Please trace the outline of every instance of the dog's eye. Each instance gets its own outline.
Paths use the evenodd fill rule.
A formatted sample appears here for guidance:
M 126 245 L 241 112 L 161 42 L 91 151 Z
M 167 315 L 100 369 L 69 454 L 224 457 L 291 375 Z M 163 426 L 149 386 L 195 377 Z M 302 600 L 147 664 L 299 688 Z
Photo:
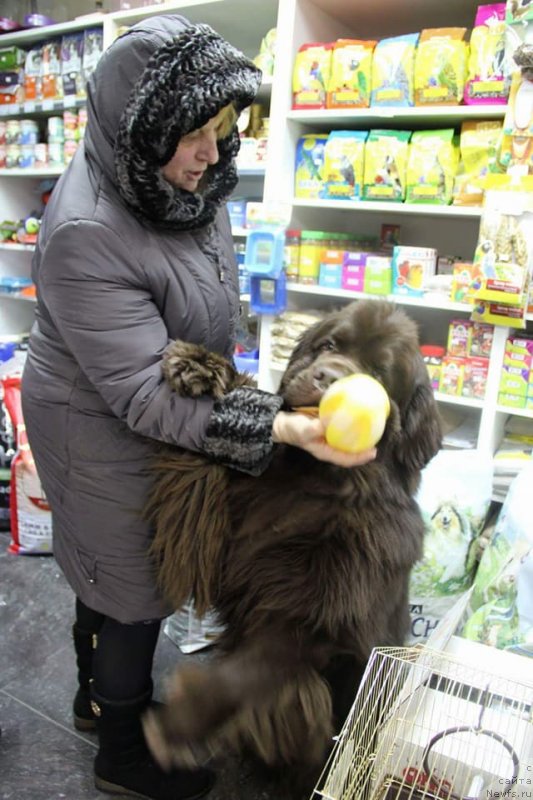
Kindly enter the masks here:
M 336 351 L 337 349 L 335 342 L 331 339 L 328 339 L 320 344 L 319 349 L 321 352 L 326 351 Z

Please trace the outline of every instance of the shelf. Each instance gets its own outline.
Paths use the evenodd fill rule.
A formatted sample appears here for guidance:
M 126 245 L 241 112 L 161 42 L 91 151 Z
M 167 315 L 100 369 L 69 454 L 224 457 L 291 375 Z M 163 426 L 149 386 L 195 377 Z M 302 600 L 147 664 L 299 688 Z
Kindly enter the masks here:
M 86 18 L 81 18 L 71 21 L 63 23 L 35 28 L 29 28 L 12 33 L 2 34 L 0 40 L 2 48 L 14 45 L 21 46 L 37 41 L 75 32 L 89 28 L 98 27 L 102 27 L 104 19 L 107 15 L 102 14 L 98 15 L 91 15 Z
M 19 301 L 24 301 L 32 303 L 36 303 L 36 297 L 27 296 L 17 292 L 8 293 L 6 292 L 0 292 L 0 301 L 4 300 L 8 300 L 10 301 L 14 300 Z
M 40 101 L 27 101 L 23 103 L 17 104 L 0 105 L 0 118 L 14 118 L 38 115 L 61 114 L 66 110 L 73 108 L 79 108 L 87 104 L 87 97 L 80 98 L 74 95 L 70 95 L 60 99 L 48 99 Z
M 14 243 L 10 244 L 4 242 L 0 242 L 0 250 L 8 251 L 23 252 L 34 252 L 35 248 L 35 245 L 31 244 Z
M 35 168 L 20 168 L 0 169 L 0 177 L 13 177 L 36 178 L 59 177 L 63 172 L 65 168 L 64 166 L 59 166 L 57 167 L 50 167 L 37 169 Z
M 511 407 L 502 405 L 496 405 L 496 413 L 508 414 L 513 416 L 517 416 L 533 420 L 533 410 L 516 408 Z
M 471 398 L 467 397 L 443 394 L 444 393 L 436 392 L 434 394 L 436 402 L 453 405 L 478 409 L 482 410 L 484 405 L 484 399 Z
M 260 3 L 254 3 L 252 8 L 249 0 L 167 0 L 167 2 L 117 12 L 107 15 L 112 25 L 117 27 L 128 26 L 154 15 L 173 13 L 183 14 L 191 23 L 207 23 L 222 36 L 241 50 L 248 56 L 252 57 L 258 54 L 263 36 L 276 25 L 278 0 L 264 0 Z
M 237 162 L 237 166 L 238 174 L 239 178 L 244 177 L 265 177 L 265 166 L 247 167 L 240 167 Z
M 443 217 L 462 218 L 480 218 L 482 211 L 482 207 L 469 207 L 422 204 L 413 204 L 382 201 L 313 200 L 298 198 L 293 198 L 292 205 L 299 208 L 319 208 L 337 211 L 358 211 L 394 214 L 404 214 Z
M 294 283 L 287 283 L 287 291 L 289 292 L 338 298 L 349 301 L 353 300 L 372 299 L 378 300 L 381 299 L 393 302 L 399 305 L 403 305 L 470 314 L 472 309 L 470 305 L 432 297 L 430 301 L 425 297 L 412 297 L 396 294 L 380 295 L 356 292 L 342 289 L 329 289 L 326 287 L 318 285 L 305 285 Z
M 461 105 L 455 106 L 408 107 L 377 107 L 346 109 L 291 110 L 287 115 L 288 120 L 309 124 L 328 126 L 344 125 L 348 127 L 374 127 L 386 123 L 389 128 L 389 122 L 393 125 L 411 125 L 429 124 L 433 127 L 453 127 L 465 120 L 500 119 L 504 117 L 507 105 L 484 106 L 473 106 Z

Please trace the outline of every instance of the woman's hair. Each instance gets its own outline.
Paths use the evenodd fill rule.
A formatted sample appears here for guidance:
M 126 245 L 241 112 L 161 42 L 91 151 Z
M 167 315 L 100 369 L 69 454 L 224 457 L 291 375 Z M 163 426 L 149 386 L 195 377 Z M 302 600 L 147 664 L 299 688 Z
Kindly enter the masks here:
M 231 102 L 220 111 L 221 119 L 218 136 L 219 139 L 225 139 L 231 134 L 238 118 L 238 115 L 234 106 Z

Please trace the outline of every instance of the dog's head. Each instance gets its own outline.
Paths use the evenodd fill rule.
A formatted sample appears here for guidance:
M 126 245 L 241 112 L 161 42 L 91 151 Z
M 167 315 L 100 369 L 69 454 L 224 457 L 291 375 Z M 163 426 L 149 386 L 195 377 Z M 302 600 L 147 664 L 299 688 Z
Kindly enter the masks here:
M 391 445 L 395 459 L 410 471 L 419 471 L 438 451 L 441 439 L 439 418 L 426 367 L 420 354 L 417 325 L 402 311 L 389 302 L 380 300 L 362 300 L 350 304 L 330 314 L 305 332 L 295 348 L 281 382 L 279 392 L 288 408 L 317 405 L 326 389 L 337 379 L 353 373 L 369 373 L 384 386 L 391 400 L 392 410 L 380 448 Z

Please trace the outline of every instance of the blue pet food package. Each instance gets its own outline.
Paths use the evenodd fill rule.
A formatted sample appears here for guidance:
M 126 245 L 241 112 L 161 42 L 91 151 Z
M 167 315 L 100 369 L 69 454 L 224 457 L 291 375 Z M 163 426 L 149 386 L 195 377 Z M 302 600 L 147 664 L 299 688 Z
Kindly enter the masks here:
M 298 141 L 296 149 L 295 170 L 295 197 L 309 199 L 318 199 L 323 189 L 323 172 L 325 147 L 329 134 L 308 134 L 301 137 Z
M 493 536 L 483 552 L 474 581 L 465 622 L 460 631 L 461 636 L 470 640 L 512 652 L 533 657 L 533 518 L 531 512 L 531 492 L 533 485 L 533 461 L 529 461 L 512 481 L 497 520 Z
M 357 200 L 361 199 L 362 193 L 364 166 L 364 148 L 368 133 L 364 131 L 349 131 L 339 130 L 330 132 L 324 150 L 324 159 L 322 176 L 323 184 L 321 195 L 324 199 L 344 199 Z
M 372 63 L 372 73 L 371 106 L 414 106 L 414 75 L 415 53 L 419 37 L 418 33 L 383 39 L 375 46 Z
M 424 469 L 416 499 L 425 523 L 425 533 L 423 555 L 411 572 L 409 596 L 411 625 L 408 641 L 412 644 L 425 642 L 440 620 L 459 598 L 472 585 L 483 541 L 481 536 L 492 499 L 493 471 L 492 460 L 478 450 L 441 450 Z

